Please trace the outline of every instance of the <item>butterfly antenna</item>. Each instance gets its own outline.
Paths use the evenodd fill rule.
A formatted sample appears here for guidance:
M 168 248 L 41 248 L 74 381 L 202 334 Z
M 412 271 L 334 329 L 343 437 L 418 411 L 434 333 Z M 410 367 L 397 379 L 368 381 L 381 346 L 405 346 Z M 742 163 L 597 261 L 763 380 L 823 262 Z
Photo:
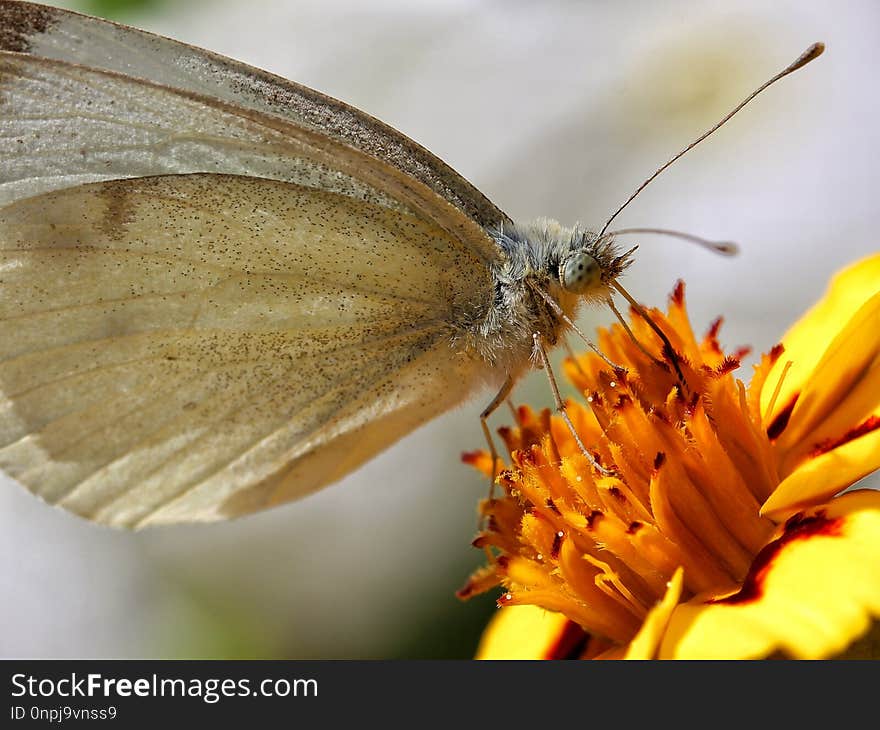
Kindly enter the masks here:
M 642 183 L 628 199 L 616 210 L 606 222 L 599 234 L 599 238 L 603 237 L 610 224 L 641 192 L 648 185 L 660 174 L 686 153 L 716 131 L 759 94 L 777 81 L 804 66 L 822 54 L 825 47 L 823 43 L 819 42 L 813 44 L 808 48 L 791 64 L 763 84 L 748 96 L 730 112 L 710 129 L 697 138 L 658 169 Z
M 689 242 L 694 243 L 720 255 L 729 256 L 734 256 L 738 254 L 739 248 L 735 242 L 731 241 L 715 241 L 684 232 L 667 229 L 655 228 L 627 228 L 608 232 L 604 235 L 609 238 L 615 236 L 627 234 L 651 234 L 664 235 L 681 239 Z
M 649 326 L 661 340 L 663 344 L 661 353 L 672 364 L 683 394 L 687 392 L 687 382 L 681 367 L 681 361 L 671 342 L 668 337 L 645 309 L 615 280 L 611 282 L 612 286 L 626 299 L 632 308 Z M 615 305 L 610 296 L 607 301 L 609 306 L 639 349 L 658 364 L 663 366 L 663 362 L 654 358 L 638 340 Z

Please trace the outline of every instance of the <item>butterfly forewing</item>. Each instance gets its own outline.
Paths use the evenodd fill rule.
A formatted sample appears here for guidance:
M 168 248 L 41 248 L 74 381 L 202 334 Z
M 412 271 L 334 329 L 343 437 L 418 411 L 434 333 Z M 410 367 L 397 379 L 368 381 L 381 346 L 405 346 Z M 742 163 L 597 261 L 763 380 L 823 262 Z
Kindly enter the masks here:
M 489 263 L 498 257 L 494 245 L 481 229 L 508 224 L 509 218 L 474 187 L 440 159 L 398 131 L 358 109 L 306 87 L 214 53 L 129 27 L 59 9 L 29 3 L 0 0 L 0 51 L 17 52 L 118 73 L 223 102 L 239 108 L 284 121 L 287 126 L 316 134 L 319 146 L 335 145 L 354 149 L 396 171 L 393 182 L 404 187 L 393 196 L 401 200 L 415 196 L 415 206 L 431 215 L 435 222 L 466 241 Z M 239 172 L 226 168 L 187 171 Z M 387 178 L 381 188 L 387 192 L 393 180 Z M 447 207 L 458 211 L 457 217 Z
M 283 180 L 335 192 L 402 210 L 407 208 L 372 185 L 338 169 L 345 162 L 317 145 L 313 135 L 294 129 L 279 130 L 232 107 L 212 104 L 181 92 L 121 76 L 60 62 L 13 54 L 0 54 L 0 161 L 0 203 L 85 182 L 172 173 L 217 172 Z

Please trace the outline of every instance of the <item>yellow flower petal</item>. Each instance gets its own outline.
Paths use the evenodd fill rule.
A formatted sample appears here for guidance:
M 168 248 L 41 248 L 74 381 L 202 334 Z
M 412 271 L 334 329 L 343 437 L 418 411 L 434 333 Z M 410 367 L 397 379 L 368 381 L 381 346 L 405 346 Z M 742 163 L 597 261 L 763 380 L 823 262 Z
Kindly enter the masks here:
M 710 601 L 695 599 L 676 608 L 660 649 L 660 658 L 760 658 L 779 652 L 795 658 L 821 658 L 838 654 L 870 628 L 872 618 L 880 617 L 880 492 L 861 490 L 844 494 L 829 503 L 797 515 L 786 523 L 781 536 L 760 551 L 742 588 L 733 595 Z
M 773 443 L 781 483 L 762 508 L 762 514 L 779 519 L 807 505 L 823 502 L 880 466 L 880 300 L 880 255 L 874 255 L 850 267 L 835 277 L 825 297 L 784 338 L 785 352 L 777 358 L 761 388 L 760 399 L 764 425 Z
M 683 583 L 683 570 L 678 568 L 669 582 L 667 590 L 662 600 L 651 609 L 641 628 L 627 648 L 624 659 L 652 659 L 656 657 L 658 649 L 672 614 L 680 599 Z
M 807 505 L 820 503 L 828 499 L 845 487 L 880 467 L 880 427 L 874 429 L 835 448 L 809 459 L 783 480 L 761 508 L 761 515 L 779 521 Z
M 867 300 L 880 291 L 880 254 L 874 254 L 843 270 L 834 277 L 824 297 L 791 328 L 782 339 L 786 351 L 776 361 L 763 386 L 760 399 L 761 413 L 766 424 L 772 423 L 789 405 L 796 394 L 802 391 L 825 352 L 828 345 L 841 330 L 841 325 L 851 319 Z M 788 361 L 793 362 L 784 379 L 774 400 L 774 393 Z M 768 411 L 772 399 L 774 401 L 772 413 Z
M 578 655 L 587 642 L 588 635 L 576 624 L 560 613 L 550 612 L 532 605 L 514 605 L 499 609 L 483 634 L 475 658 L 500 660 L 565 658 L 573 654 Z
M 830 344 L 826 344 L 824 353 L 802 390 L 792 396 L 793 407 L 783 428 L 775 432 L 773 423 L 769 424 L 768 430 L 780 461 L 780 477 L 788 474 L 813 451 L 824 444 L 836 441 L 874 414 L 880 413 L 880 292 L 865 302 L 849 320 L 841 323 L 840 331 Z

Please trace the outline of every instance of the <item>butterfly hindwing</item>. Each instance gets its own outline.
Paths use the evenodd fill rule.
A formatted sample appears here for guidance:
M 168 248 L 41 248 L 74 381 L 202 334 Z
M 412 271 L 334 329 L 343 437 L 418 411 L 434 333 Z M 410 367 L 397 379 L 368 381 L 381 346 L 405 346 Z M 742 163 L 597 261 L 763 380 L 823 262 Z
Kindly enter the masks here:
M 41 194 L 0 208 L 0 467 L 46 499 L 101 522 L 130 525 L 223 518 L 303 495 L 337 478 L 430 417 L 460 402 L 480 379 L 479 365 L 448 347 L 459 312 L 490 292 L 488 277 L 473 278 L 473 255 L 438 228 L 408 214 L 339 194 L 276 181 L 239 176 L 194 174 L 99 182 Z

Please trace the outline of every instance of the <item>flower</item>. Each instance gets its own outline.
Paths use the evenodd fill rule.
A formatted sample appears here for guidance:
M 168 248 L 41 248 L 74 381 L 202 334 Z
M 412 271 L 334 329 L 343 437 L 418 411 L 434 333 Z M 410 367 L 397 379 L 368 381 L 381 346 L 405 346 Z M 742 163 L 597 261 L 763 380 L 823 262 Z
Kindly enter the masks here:
M 647 322 L 633 316 L 631 327 L 644 352 L 618 324 L 600 332 L 599 347 L 609 360 L 623 367 L 615 371 L 594 352 L 566 360 L 564 370 L 588 403 L 569 402 L 566 407 L 576 429 L 605 473 L 592 466 L 561 419 L 520 406 L 515 427 L 499 430 L 512 461 L 497 479 L 505 494 L 480 504 L 486 525 L 473 543 L 490 557 L 458 593 L 464 598 L 502 585 L 501 607 L 484 635 L 478 655 L 484 658 L 755 658 L 773 656 L 816 658 L 838 655 L 869 630 L 880 609 L 880 492 L 868 489 L 844 490 L 880 466 L 880 253 L 837 274 L 824 298 L 756 366 L 748 388 L 734 376 L 745 351 L 726 354 L 718 342 L 719 318 L 698 341 L 687 318 L 683 284 L 676 285 L 667 314 L 651 309 L 649 315 L 670 339 L 684 377 L 679 379 Z M 491 475 L 491 461 L 484 451 L 465 455 L 464 460 Z

